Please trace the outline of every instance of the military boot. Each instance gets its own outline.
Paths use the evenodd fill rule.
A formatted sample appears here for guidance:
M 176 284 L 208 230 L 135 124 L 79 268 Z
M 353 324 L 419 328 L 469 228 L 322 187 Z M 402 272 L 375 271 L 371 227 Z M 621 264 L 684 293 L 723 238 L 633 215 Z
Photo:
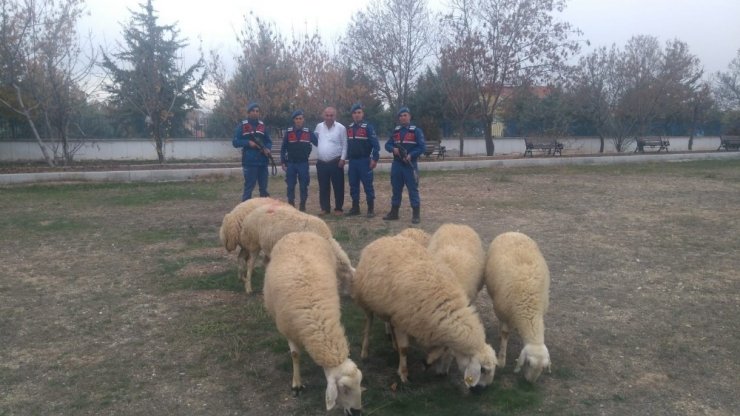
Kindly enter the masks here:
M 412 224 L 419 224 L 420 222 L 420 206 L 416 206 L 418 207 L 412 207 L 413 214 L 412 217 Z
M 352 203 L 352 207 L 348 213 L 345 215 L 350 216 L 355 216 L 360 214 L 359 201 L 353 201 Z
M 372 218 L 375 217 L 374 208 L 374 201 L 368 201 L 367 204 L 367 213 L 366 217 L 368 218 Z
M 392 206 L 390 211 L 387 215 L 383 217 L 383 220 L 398 220 L 399 218 L 399 206 Z
M 299 209 L 301 212 L 305 212 L 306 210 L 306 203 L 307 202 L 304 201 L 300 202 Z

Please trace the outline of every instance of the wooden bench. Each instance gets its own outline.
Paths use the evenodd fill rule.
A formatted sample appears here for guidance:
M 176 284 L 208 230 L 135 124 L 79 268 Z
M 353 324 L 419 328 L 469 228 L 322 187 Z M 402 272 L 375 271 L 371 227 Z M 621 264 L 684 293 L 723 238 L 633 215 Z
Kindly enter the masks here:
M 437 160 L 440 158 L 444 160 L 446 155 L 446 146 L 441 146 L 441 142 L 435 141 L 430 142 L 426 142 L 425 152 L 423 153 L 425 157 L 431 157 L 436 155 Z
M 668 152 L 668 148 L 670 144 L 669 140 L 663 138 L 659 136 L 653 137 L 640 137 L 636 138 L 636 144 L 635 153 L 637 152 L 644 153 L 646 147 L 654 148 L 658 148 L 658 153 L 662 150 Z
M 723 147 L 726 151 L 735 150 L 740 150 L 740 136 L 720 136 L 721 143 L 717 150 L 720 151 Z
M 533 150 L 538 150 L 549 155 L 556 156 L 554 155 L 562 156 L 563 144 L 553 139 L 554 140 L 539 141 L 525 138 L 525 150 L 523 157 L 527 158 L 526 157 L 528 153 L 533 158 Z

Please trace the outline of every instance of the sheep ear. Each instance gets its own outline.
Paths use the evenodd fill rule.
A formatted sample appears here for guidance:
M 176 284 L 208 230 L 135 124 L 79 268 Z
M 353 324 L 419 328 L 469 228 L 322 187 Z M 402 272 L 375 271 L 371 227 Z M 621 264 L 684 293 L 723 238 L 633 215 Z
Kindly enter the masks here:
M 327 387 L 325 401 L 326 399 L 326 409 L 329 410 L 333 409 L 335 407 L 338 394 L 337 385 L 335 379 L 329 379 Z
M 464 380 L 467 387 L 471 387 L 477 385 L 480 379 L 481 373 L 481 367 L 477 359 L 472 359 L 466 369 L 464 373 Z

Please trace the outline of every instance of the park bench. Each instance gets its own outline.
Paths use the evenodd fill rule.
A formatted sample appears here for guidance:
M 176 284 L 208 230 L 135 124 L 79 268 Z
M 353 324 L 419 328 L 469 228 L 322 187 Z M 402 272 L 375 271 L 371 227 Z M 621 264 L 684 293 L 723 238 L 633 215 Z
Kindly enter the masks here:
M 526 157 L 528 153 L 533 158 L 533 150 L 538 150 L 549 155 L 556 156 L 554 155 L 562 156 L 563 144 L 555 140 L 541 140 L 539 141 L 525 138 L 525 150 L 523 157 L 527 158 Z
M 720 136 L 721 143 L 718 149 L 719 152 L 723 147 L 726 151 L 733 150 L 740 150 L 740 136 Z
M 663 138 L 659 136 L 652 137 L 640 137 L 636 138 L 636 144 L 635 153 L 637 152 L 644 153 L 646 147 L 654 148 L 658 148 L 658 153 L 662 150 L 668 152 L 668 148 L 670 144 L 669 140 Z
M 440 141 L 431 141 L 426 143 L 425 152 L 423 153 L 425 157 L 429 157 L 436 156 L 437 159 L 442 158 L 444 161 L 446 154 L 446 146 L 442 146 Z

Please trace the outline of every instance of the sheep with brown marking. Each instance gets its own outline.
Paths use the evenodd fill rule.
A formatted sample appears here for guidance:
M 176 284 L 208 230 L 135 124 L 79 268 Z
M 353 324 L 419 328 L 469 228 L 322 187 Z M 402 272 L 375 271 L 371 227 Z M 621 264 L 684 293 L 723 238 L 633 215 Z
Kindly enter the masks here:
M 464 375 L 464 383 L 470 388 L 487 386 L 492 382 L 496 365 L 496 357 L 493 348 L 486 343 L 484 328 L 474 308 L 470 306 L 466 295 L 454 280 L 449 269 L 435 260 L 424 247 L 411 239 L 400 236 L 379 238 L 363 248 L 351 289 L 353 299 L 366 313 L 361 358 L 368 357 L 369 331 L 374 315 L 392 324 L 399 355 L 398 374 L 403 382 L 408 382 L 408 371 L 406 359 L 410 336 L 432 352 L 429 357 L 440 357 L 447 351 L 453 356 Z
M 330 241 L 312 232 L 298 232 L 288 234 L 279 240 L 272 249 L 270 262 L 265 272 L 264 299 L 266 310 L 274 319 L 279 332 L 287 338 L 293 363 L 292 388 L 296 393 L 303 389 L 300 373 L 300 350 L 305 349 L 311 358 L 323 368 L 327 382 L 326 398 L 326 409 L 330 410 L 338 405 L 348 414 L 361 410 L 362 373 L 349 357 L 349 347 L 340 318 L 340 301 L 337 284 L 337 271 L 341 266 Z
M 544 341 L 544 317 L 549 305 L 549 295 L 550 275 L 548 267 L 535 241 L 524 234 L 517 232 L 507 232 L 496 237 L 490 244 L 485 272 L 485 280 L 488 291 L 493 301 L 494 312 L 500 322 L 500 332 L 501 342 L 498 360 L 501 367 L 505 366 L 509 333 L 513 330 L 518 331 L 523 340 L 524 346 L 516 362 L 515 373 L 524 368 L 524 377 L 530 382 L 535 382 L 545 368 L 550 369 L 551 363 L 549 353 Z

